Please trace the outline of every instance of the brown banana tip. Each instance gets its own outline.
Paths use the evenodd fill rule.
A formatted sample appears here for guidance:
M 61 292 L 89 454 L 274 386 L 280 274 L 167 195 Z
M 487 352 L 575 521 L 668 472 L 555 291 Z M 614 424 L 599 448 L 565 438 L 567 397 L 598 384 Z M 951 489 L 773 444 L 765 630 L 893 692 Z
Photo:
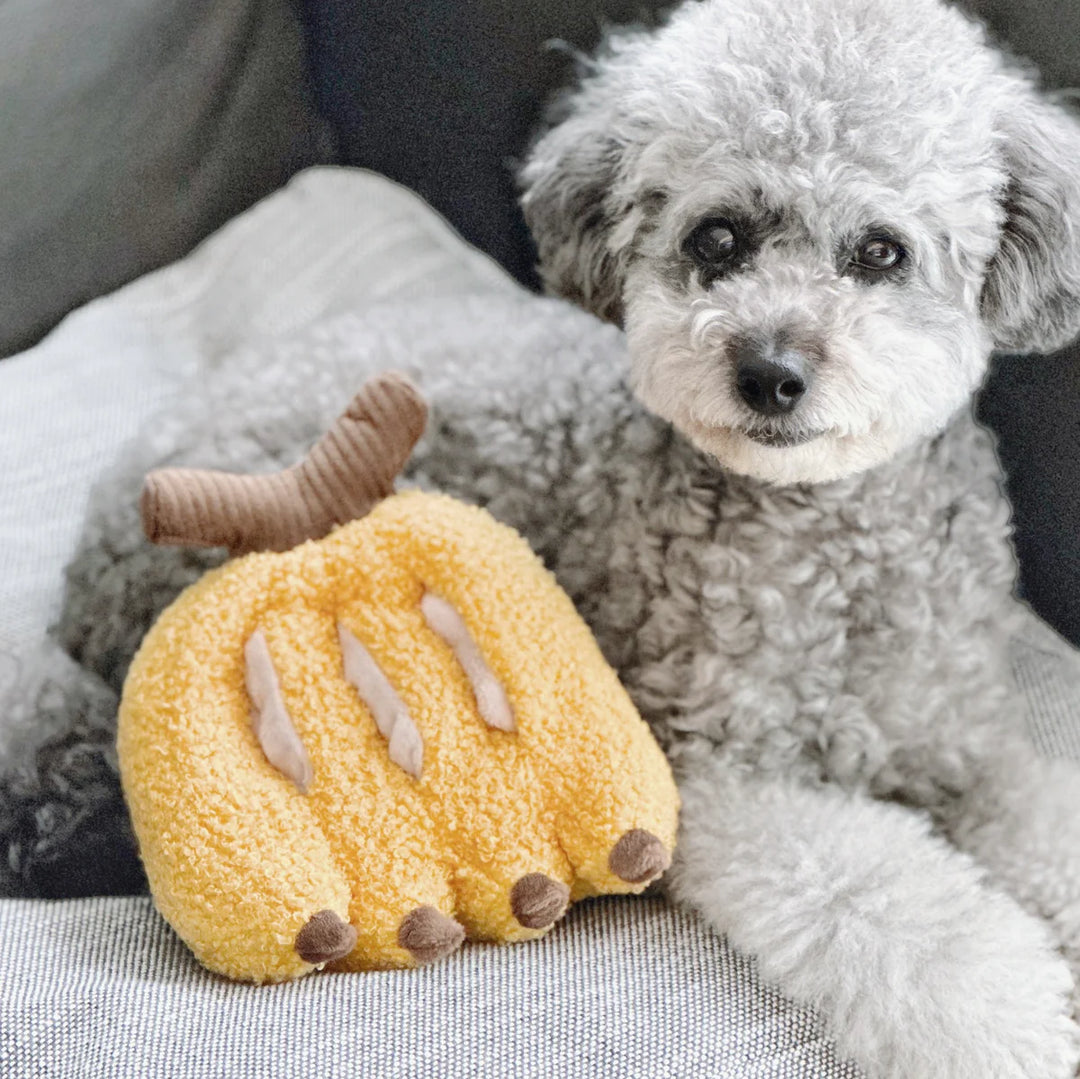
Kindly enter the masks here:
M 381 393 L 389 393 L 394 402 L 409 407 L 413 415 L 426 416 L 427 403 L 421 392 L 412 380 L 402 373 L 394 371 L 387 371 L 372 377 L 361 388 L 351 401 L 345 413 L 349 418 L 356 419 L 370 418 L 372 401 L 377 400 Z
M 461 925 L 432 906 L 424 905 L 414 909 L 401 922 L 398 931 L 398 944 L 408 952 L 418 964 L 426 964 L 447 956 L 459 947 L 464 939 L 464 930 Z
M 303 961 L 318 965 L 342 958 L 351 952 L 356 943 L 357 937 L 356 929 L 344 921 L 332 910 L 322 910 L 311 916 L 298 933 L 294 942 L 294 949 Z
M 519 879 L 511 889 L 510 904 L 515 918 L 524 928 L 541 929 L 549 927 L 565 913 L 569 902 L 570 890 L 568 886 L 541 873 L 531 873 Z
M 671 865 L 671 855 L 659 838 L 644 829 L 631 829 L 622 835 L 611 851 L 608 859 L 610 870 L 623 881 L 634 884 L 644 883 L 662 874 Z

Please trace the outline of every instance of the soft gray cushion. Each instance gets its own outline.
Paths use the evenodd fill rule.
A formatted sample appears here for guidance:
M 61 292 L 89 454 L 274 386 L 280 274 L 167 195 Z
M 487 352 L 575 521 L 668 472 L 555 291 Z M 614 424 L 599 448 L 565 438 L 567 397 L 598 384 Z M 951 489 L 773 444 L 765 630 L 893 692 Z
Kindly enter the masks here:
M 326 159 L 327 145 L 307 90 L 303 40 L 289 0 L 110 0 L 106 5 L 73 0 L 4 0 L 0 12 L 0 357 L 29 344 L 69 309 L 185 252 L 193 243 L 305 165 Z

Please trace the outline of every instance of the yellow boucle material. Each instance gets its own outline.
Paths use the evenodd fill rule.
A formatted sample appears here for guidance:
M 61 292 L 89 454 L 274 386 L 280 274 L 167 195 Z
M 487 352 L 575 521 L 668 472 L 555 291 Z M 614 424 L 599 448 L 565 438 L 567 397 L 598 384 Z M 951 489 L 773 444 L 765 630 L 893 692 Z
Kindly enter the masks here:
M 131 668 L 120 709 L 118 744 L 123 786 L 158 909 L 206 966 L 231 977 L 256 981 L 289 979 L 313 969 L 293 949 L 297 933 L 316 911 L 331 910 L 358 930 L 357 946 L 331 969 L 353 970 L 414 965 L 396 937 L 403 916 L 426 904 L 460 921 L 471 940 L 514 941 L 540 935 L 519 925 L 510 908 L 510 889 L 523 875 L 540 872 L 571 887 L 572 897 L 642 890 L 611 873 L 607 857 L 619 837 L 632 828 L 647 829 L 673 850 L 678 800 L 668 764 L 570 601 L 521 538 L 480 510 L 439 495 L 408 493 L 386 499 L 367 516 L 288 552 L 250 554 L 208 574 L 179 597 L 150 631 Z M 290 713 L 313 766 L 314 778 L 306 795 L 267 761 L 253 732 L 245 683 L 244 644 L 261 627 Z M 423 775 L 417 781 L 389 760 L 387 742 L 343 671 L 336 623 L 341 622 L 366 646 L 408 707 L 424 741 Z M 428 589 L 454 605 L 508 696 L 518 725 L 513 734 L 489 728 L 480 720 L 471 686 L 449 646 L 427 626 L 419 606 Z

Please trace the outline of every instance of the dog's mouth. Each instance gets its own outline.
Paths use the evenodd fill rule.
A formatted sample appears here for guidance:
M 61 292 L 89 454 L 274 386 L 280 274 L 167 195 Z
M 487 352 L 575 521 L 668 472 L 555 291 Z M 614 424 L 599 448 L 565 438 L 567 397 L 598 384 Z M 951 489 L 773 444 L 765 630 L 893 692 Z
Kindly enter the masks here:
M 825 431 L 794 431 L 772 428 L 745 428 L 741 433 L 759 445 L 775 448 L 791 448 L 805 444 L 824 435 Z

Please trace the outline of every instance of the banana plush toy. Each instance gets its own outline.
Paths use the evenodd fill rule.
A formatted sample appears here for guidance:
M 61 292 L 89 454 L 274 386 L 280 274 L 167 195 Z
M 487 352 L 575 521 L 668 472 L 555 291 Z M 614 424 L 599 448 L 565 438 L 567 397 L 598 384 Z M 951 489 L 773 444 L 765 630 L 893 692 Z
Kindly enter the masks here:
M 172 469 L 150 475 L 143 496 L 144 525 L 155 542 L 225 545 L 241 556 L 208 574 L 177 598 L 148 634 L 130 670 L 121 704 L 118 743 L 122 780 L 155 903 L 204 965 L 230 977 L 258 982 L 289 979 L 327 965 L 336 971 L 409 966 L 443 957 L 465 940 L 514 941 L 541 935 L 581 896 L 640 891 L 668 866 L 675 838 L 677 795 L 666 761 L 573 606 L 520 536 L 479 509 L 436 494 L 392 494 L 393 480 L 425 425 L 425 405 L 406 379 L 388 374 L 368 383 L 328 435 L 292 470 L 262 478 Z

